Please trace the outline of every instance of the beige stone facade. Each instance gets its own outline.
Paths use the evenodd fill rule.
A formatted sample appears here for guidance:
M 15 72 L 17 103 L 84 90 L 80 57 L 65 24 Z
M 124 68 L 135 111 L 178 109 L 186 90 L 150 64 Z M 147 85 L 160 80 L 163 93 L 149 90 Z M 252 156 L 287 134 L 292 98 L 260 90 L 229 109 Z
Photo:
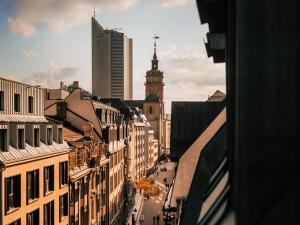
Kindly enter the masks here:
M 102 103 L 98 101 L 96 97 L 92 96 L 80 88 L 75 88 L 66 99 L 46 99 L 45 104 L 45 114 L 54 118 L 56 118 L 66 122 L 73 127 L 82 131 L 83 133 L 82 127 L 89 122 L 93 127 L 90 131 L 89 135 L 92 136 L 94 141 L 104 144 L 109 160 L 109 167 L 105 167 L 106 178 L 105 182 L 108 188 L 105 188 L 108 198 L 106 199 L 100 199 L 100 202 L 105 202 L 105 206 L 107 206 L 108 211 L 99 215 L 105 215 L 109 224 L 120 224 L 126 220 L 125 196 L 124 183 L 124 165 L 125 139 L 128 135 L 129 132 L 121 114 L 118 110 Z M 94 205 L 89 205 L 88 208 L 91 209 L 95 208 L 95 197 L 90 196 L 88 202 Z M 96 176 L 93 172 L 89 172 L 87 176 Z M 89 210 L 90 219 L 93 211 Z M 88 224 L 92 224 L 93 221 L 88 221 Z
M 163 142 L 162 146 L 163 150 L 162 149 L 163 154 L 169 155 L 170 153 L 170 143 L 171 127 L 171 115 L 169 114 L 165 114 L 165 117 L 163 121 L 163 127 L 162 131 L 163 133 L 162 142 Z
M 48 121 L 44 116 L 43 110 L 44 102 L 44 93 L 41 88 L 2 78 L 0 78 L 0 185 L 1 189 L 0 212 L 1 224 L 45 224 L 49 225 L 69 223 L 69 213 L 68 204 L 69 200 L 68 173 L 68 161 L 69 147 L 62 137 L 62 126 Z

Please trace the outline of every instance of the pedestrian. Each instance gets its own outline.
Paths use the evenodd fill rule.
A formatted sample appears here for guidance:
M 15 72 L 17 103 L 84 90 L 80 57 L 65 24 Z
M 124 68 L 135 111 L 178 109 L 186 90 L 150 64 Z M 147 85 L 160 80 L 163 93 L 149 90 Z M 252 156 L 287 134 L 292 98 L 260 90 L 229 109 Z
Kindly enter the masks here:
M 155 224 L 156 218 L 157 217 L 153 216 L 153 224 Z
M 144 215 L 142 213 L 140 216 L 140 223 L 143 224 L 144 222 Z
M 156 218 L 157 222 L 158 225 L 160 221 L 160 218 L 158 214 L 157 214 Z
M 141 193 L 141 189 L 139 189 L 140 195 Z

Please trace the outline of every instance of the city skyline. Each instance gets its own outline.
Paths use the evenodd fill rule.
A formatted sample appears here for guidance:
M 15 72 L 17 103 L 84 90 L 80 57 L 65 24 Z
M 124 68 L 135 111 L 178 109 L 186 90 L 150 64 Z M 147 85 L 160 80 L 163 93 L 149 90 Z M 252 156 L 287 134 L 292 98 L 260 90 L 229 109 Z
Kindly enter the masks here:
M 193 1 L 146 1 L 142 0 L 136 1 L 96 1 L 96 18 L 106 28 L 122 28 L 121 32 L 133 38 L 133 99 L 144 99 L 145 72 L 151 68 L 151 60 L 153 53 L 153 37 L 155 30 L 160 37 L 157 48 L 161 68 L 164 72 L 166 85 L 165 92 L 166 112 L 170 114 L 170 101 L 174 100 L 181 101 L 203 101 L 217 89 L 225 92 L 225 68 L 224 64 L 213 65 L 212 59 L 207 58 L 203 42 L 207 28 L 200 25 L 197 10 Z M 91 34 L 90 19 L 93 14 L 93 1 L 77 1 L 73 5 L 71 1 L 62 1 L 55 5 L 48 1 L 41 2 L 33 0 L 34 10 L 29 8 L 25 0 L 13 3 L 5 0 L 0 3 L 0 46 L 2 50 L 0 54 L 0 74 L 24 82 L 34 81 L 46 87 L 58 88 L 60 79 L 68 84 L 78 79 L 80 86 L 91 92 Z

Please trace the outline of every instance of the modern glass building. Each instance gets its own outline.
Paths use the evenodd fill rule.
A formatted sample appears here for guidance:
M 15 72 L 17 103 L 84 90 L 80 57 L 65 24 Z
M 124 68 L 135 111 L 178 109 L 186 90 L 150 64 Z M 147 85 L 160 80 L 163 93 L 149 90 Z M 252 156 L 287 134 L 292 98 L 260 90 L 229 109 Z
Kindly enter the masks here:
M 92 93 L 97 96 L 108 98 L 119 98 L 127 100 L 132 100 L 132 39 L 128 38 L 122 33 L 117 31 L 117 29 L 111 30 L 105 29 L 98 23 L 94 17 L 92 17 Z

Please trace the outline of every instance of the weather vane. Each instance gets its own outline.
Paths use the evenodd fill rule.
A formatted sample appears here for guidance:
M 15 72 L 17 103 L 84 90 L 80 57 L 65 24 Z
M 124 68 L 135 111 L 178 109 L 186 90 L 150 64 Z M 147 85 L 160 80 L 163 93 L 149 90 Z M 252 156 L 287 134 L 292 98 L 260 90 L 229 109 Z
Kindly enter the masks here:
M 156 31 L 153 33 L 155 33 L 153 39 L 155 40 L 154 43 L 154 47 L 156 47 L 156 39 L 159 39 L 159 36 L 156 35 Z

